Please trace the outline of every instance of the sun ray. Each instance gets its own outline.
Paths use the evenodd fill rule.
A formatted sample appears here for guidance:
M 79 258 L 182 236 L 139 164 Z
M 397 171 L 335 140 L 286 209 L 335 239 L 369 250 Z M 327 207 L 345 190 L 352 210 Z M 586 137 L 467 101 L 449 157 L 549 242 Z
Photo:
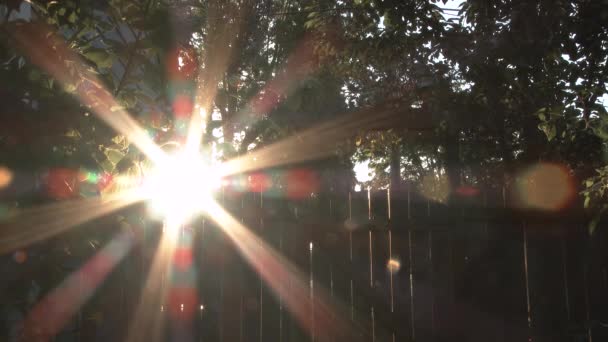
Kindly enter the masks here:
M 197 113 L 192 113 L 188 129 L 187 140 L 186 147 L 187 151 L 197 151 L 202 141 L 206 122 L 207 119 L 213 111 L 214 102 L 217 92 L 217 87 L 227 69 L 229 69 L 232 57 L 236 49 L 238 36 L 242 29 L 245 7 L 227 8 L 222 8 L 221 2 L 217 2 L 209 7 L 209 17 L 214 22 L 209 22 L 207 27 L 208 33 L 207 39 L 210 53 L 203 57 L 205 61 L 205 65 L 200 71 L 198 79 L 200 82 L 196 96 L 198 105 L 194 108 L 199 108 L 204 115 Z M 230 6 L 228 1 L 223 6 Z
M 294 163 L 308 161 L 329 156 L 335 153 L 337 144 L 355 136 L 357 132 L 363 130 L 367 131 L 387 127 L 398 120 L 398 112 L 391 109 L 368 108 L 352 114 L 345 114 L 336 119 L 293 135 L 275 143 L 228 161 L 217 167 L 220 175 L 225 176 Z
M 70 320 L 91 297 L 108 275 L 129 252 L 133 244 L 133 237 L 126 232 L 122 232 L 111 240 L 105 247 L 89 260 L 79 269 L 73 273 L 39 302 L 33 308 L 28 314 L 24 324 L 24 329 L 26 336 L 36 339 L 52 338 L 63 329 Z
M 47 72 L 57 80 L 66 90 L 73 91 L 78 99 L 103 121 L 119 133 L 122 134 L 152 160 L 156 162 L 163 161 L 164 153 L 149 137 L 145 131 L 120 105 L 109 91 L 104 87 L 103 83 L 75 52 L 66 45 L 65 41 L 50 28 L 39 23 L 28 23 L 15 26 L 11 32 L 16 44 L 33 63 Z
M 312 46 L 312 36 L 307 36 L 299 42 L 294 50 L 288 57 L 283 65 L 278 68 L 278 75 L 274 78 L 268 81 L 262 90 L 258 92 L 258 95 L 251 98 L 245 107 L 241 110 L 233 121 L 245 125 L 251 125 L 253 121 L 270 112 L 279 104 L 281 100 L 287 97 L 297 89 L 294 86 L 311 75 L 318 69 L 320 65 L 319 61 L 315 59 L 314 50 Z M 248 119 L 247 115 L 251 116 Z
M 315 286 L 315 297 L 310 296 L 309 280 L 306 275 L 299 271 L 296 266 L 291 263 L 227 212 L 215 200 L 208 200 L 206 206 L 210 217 L 225 233 L 235 245 L 244 258 L 262 278 L 269 287 L 273 290 L 276 295 L 281 297 L 287 308 L 300 324 L 308 333 L 312 333 L 313 324 L 320 340 L 341 337 L 336 340 L 343 340 L 347 336 L 356 337 L 359 331 L 348 322 L 342 319 L 342 315 L 338 315 L 338 308 L 337 303 L 333 303 L 329 295 L 322 289 Z M 282 282 L 286 279 L 291 279 L 290 286 L 282 286 Z M 314 307 L 314 316 L 310 311 L 310 307 Z
M 33 24 L 26 24 L 15 27 L 12 37 L 33 63 L 45 70 L 76 96 L 102 120 L 118 132 L 124 135 L 154 162 L 161 165 L 168 162 L 167 155 L 153 142 L 139 125 L 118 103 L 96 75 L 62 39 L 45 26 Z M 283 297 L 287 307 L 305 329 L 311 332 L 316 321 L 320 322 L 324 331 L 330 336 L 354 331 L 347 322 L 339 318 L 326 295 L 320 289 L 315 291 L 316 297 L 311 297 L 307 278 L 296 267 L 231 216 L 209 196 L 203 196 L 204 206 L 209 215 L 225 232 L 245 258 L 277 295 Z M 223 176 L 324 157 L 334 152 L 334 145 L 355 134 L 359 130 L 385 125 L 394 118 L 394 111 L 375 112 L 371 109 L 358 112 L 308 130 L 243 157 L 237 158 L 220 166 Z M 69 228 L 143 199 L 141 192 L 128 192 L 112 195 L 104 199 L 98 198 L 52 204 L 44 207 L 26 210 L 3 223 L 0 233 L 0 253 L 53 236 Z M 164 281 L 175 247 L 174 229 L 166 227 L 165 231 L 154 257 L 127 339 L 132 341 L 161 339 L 162 309 L 167 292 Z M 213 46 L 219 47 L 208 57 L 207 64 L 199 78 L 202 82 L 197 95 L 198 106 L 206 114 L 211 112 L 221 76 L 231 67 L 230 58 L 237 44 L 233 44 L 241 28 L 238 20 L 230 25 L 217 25 L 210 37 Z M 272 110 L 283 97 L 287 96 L 294 82 L 302 79 L 311 73 L 312 56 L 303 49 L 296 49 L 286 64 L 285 71 L 267 85 L 260 103 L 255 99 L 246 107 L 259 114 Z M 192 113 L 186 143 L 186 151 L 196 152 L 201 144 L 206 116 Z M 67 317 L 89 297 L 84 296 L 69 303 L 70 309 L 59 308 Z M 289 290 L 279 282 L 285 278 L 293 279 L 293 285 Z M 61 291 L 72 286 L 73 281 L 71 276 Z M 227 124 L 240 120 L 238 116 L 227 119 Z M 51 330 L 60 329 L 59 324 L 52 324 Z M 315 307 L 313 316 L 308 310 Z
M 126 191 L 101 197 L 63 201 L 49 204 L 43 206 L 25 209 L 17 212 L 0 222 L 0 254 L 46 239 L 91 220 L 108 214 L 114 211 L 132 204 L 144 199 L 138 191 Z
M 165 225 L 163 228 L 163 234 L 156 249 L 151 266 L 143 286 L 139 301 L 129 328 L 126 342 L 147 341 L 162 341 L 164 304 L 167 294 L 166 278 L 171 262 L 171 257 L 175 250 L 177 240 L 179 232 L 179 227 L 173 227 Z

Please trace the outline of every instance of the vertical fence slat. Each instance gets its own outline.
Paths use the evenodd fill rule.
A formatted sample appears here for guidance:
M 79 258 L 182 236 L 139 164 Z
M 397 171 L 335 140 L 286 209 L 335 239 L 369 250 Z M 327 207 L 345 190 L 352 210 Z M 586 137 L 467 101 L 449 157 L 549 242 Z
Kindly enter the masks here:
M 215 228 L 205 232 L 201 243 L 200 294 L 205 306 L 199 337 L 210 341 L 324 341 L 327 335 L 323 330 L 332 325 L 321 321 L 321 311 L 313 299 L 326 294 L 337 302 L 335 314 L 342 314 L 353 321 L 361 339 L 369 341 L 431 341 L 464 339 L 473 342 L 489 340 L 509 342 L 530 339 L 536 342 L 569 340 L 569 326 L 585 326 L 587 339 L 599 334 L 600 326 L 592 321 L 601 317 L 597 308 L 598 288 L 605 286 L 605 265 L 592 269 L 581 268 L 583 248 L 567 235 L 547 235 L 541 231 L 556 230 L 546 225 L 508 221 L 488 221 L 477 213 L 492 212 L 492 197 L 500 206 L 508 203 L 506 189 L 474 198 L 485 204 L 469 208 L 454 208 L 430 201 L 407 189 L 400 197 L 389 191 L 371 191 L 345 194 L 341 197 L 323 194 L 302 200 L 270 199 L 260 193 L 248 194 L 239 206 L 245 223 L 263 240 L 278 251 L 301 271 L 308 289 L 306 313 L 310 323 L 305 331 L 292 317 L 282 297 L 277 297 L 260 276 L 249 267 L 234 261 L 232 246 L 218 239 Z M 283 218 L 273 214 L 279 206 L 289 207 L 292 216 Z M 290 287 L 294 279 L 278 279 L 278 286 Z M 242 275 L 228 270 L 237 270 L 239 265 L 245 268 Z M 221 255 L 219 264 L 213 261 L 215 251 Z

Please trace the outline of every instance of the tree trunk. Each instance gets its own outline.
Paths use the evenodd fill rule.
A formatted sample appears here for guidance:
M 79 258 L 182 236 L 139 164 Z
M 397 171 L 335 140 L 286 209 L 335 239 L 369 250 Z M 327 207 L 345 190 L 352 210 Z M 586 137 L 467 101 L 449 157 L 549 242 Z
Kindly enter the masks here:
M 400 191 L 402 187 L 402 181 L 400 172 L 401 150 L 399 144 L 395 144 L 391 147 L 390 164 L 390 188 L 393 193 L 396 193 Z
M 444 162 L 450 191 L 450 200 L 454 197 L 455 192 L 461 185 L 461 171 L 462 166 L 460 160 L 459 141 L 458 132 L 449 126 L 444 142 L 445 152 L 444 156 L 445 156 Z

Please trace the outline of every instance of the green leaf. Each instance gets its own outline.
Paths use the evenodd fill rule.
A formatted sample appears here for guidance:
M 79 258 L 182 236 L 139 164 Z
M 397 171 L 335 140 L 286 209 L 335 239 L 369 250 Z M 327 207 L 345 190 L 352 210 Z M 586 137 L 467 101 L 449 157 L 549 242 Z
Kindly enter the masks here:
M 594 128 L 593 127 L 593 131 L 597 136 L 603 140 L 608 140 L 608 125 L 601 125 L 601 126 Z
M 108 159 L 106 159 L 101 162 L 100 163 L 101 168 L 106 172 L 108 173 L 112 173 L 114 169 L 114 164 Z
M 100 49 L 92 49 L 83 54 L 85 57 L 94 63 L 100 68 L 107 68 L 111 67 L 113 63 L 113 59 L 111 54 L 104 50 Z
M 608 204 L 604 204 L 600 210 L 596 213 L 590 222 L 588 227 L 589 235 L 593 235 L 595 232 L 603 214 L 608 208 Z
M 75 23 L 78 17 L 77 16 L 76 12 L 74 11 L 69 15 L 68 20 L 71 23 Z
M 547 138 L 550 142 L 556 135 L 557 134 L 555 125 L 548 123 L 544 122 L 538 125 L 539 129 L 543 131 L 547 137 Z
M 105 150 L 105 153 L 108 159 L 115 165 L 121 161 L 124 157 L 125 154 L 118 150 L 108 148 L 108 149 Z
M 123 157 L 116 165 L 116 170 L 117 172 L 122 173 L 128 170 L 133 166 L 135 165 L 131 159 L 127 157 Z
M 76 90 L 78 85 L 69 83 L 70 84 L 66 84 L 64 88 L 66 92 L 70 93 L 74 93 Z
M 34 69 L 31 69 L 28 75 L 29 80 L 34 81 L 39 81 L 41 78 L 41 74 L 38 70 Z
M 546 117 L 544 113 L 539 113 L 538 116 L 541 121 L 546 121 Z

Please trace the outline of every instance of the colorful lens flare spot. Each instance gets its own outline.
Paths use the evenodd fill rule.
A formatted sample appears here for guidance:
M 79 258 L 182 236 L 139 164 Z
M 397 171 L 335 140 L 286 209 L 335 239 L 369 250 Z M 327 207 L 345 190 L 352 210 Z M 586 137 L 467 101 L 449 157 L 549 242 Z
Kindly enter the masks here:
M 100 179 L 100 175 L 97 174 L 93 172 L 87 172 L 86 175 L 85 181 L 86 181 L 90 183 L 97 183 Z
M 200 304 L 199 303 L 198 294 L 196 288 L 192 287 L 174 287 L 169 290 L 167 299 L 168 303 L 169 313 L 175 318 L 192 318 Z
M 0 166 L 0 189 L 6 187 L 12 182 L 13 176 L 11 172 L 8 168 Z
M 467 197 L 473 197 L 479 195 L 480 192 L 479 189 L 471 186 L 462 186 L 456 189 L 456 193 L 462 196 Z
M 521 174 L 517 181 L 517 191 L 520 199 L 523 205 L 528 208 L 551 211 L 555 211 L 566 208 L 575 195 L 575 188 L 573 179 L 570 170 L 564 166 L 558 164 L 546 163 L 540 163 L 531 167 Z
M 28 256 L 26 252 L 22 250 L 17 250 L 19 251 L 14 252 L 13 257 L 14 261 L 19 264 L 22 264 L 27 261 Z
M 263 173 L 255 173 L 248 176 L 248 184 L 251 192 L 264 192 L 269 189 L 272 185 L 272 181 L 271 181 L 270 177 Z
M 392 273 L 396 273 L 400 270 L 401 266 L 401 264 L 399 260 L 395 259 L 389 259 L 388 263 L 387 264 L 388 271 Z
M 189 118 L 193 111 L 193 104 L 192 100 L 189 96 L 177 95 L 173 102 L 173 110 L 176 118 L 181 119 Z
M 187 248 L 181 247 L 182 248 L 177 248 L 174 253 L 173 259 L 173 263 L 175 267 L 181 270 L 185 270 L 189 268 L 192 264 L 193 260 L 193 255 L 192 250 L 191 248 Z
M 291 199 L 302 199 L 310 196 L 314 193 L 318 191 L 320 182 L 317 174 L 313 171 L 305 169 L 297 169 L 289 171 L 286 176 L 287 190 L 287 197 Z
M 67 199 L 75 197 L 79 192 L 79 171 L 65 168 L 58 168 L 54 169 L 50 169 L 45 178 L 46 184 L 46 188 L 48 196 L 54 199 Z

